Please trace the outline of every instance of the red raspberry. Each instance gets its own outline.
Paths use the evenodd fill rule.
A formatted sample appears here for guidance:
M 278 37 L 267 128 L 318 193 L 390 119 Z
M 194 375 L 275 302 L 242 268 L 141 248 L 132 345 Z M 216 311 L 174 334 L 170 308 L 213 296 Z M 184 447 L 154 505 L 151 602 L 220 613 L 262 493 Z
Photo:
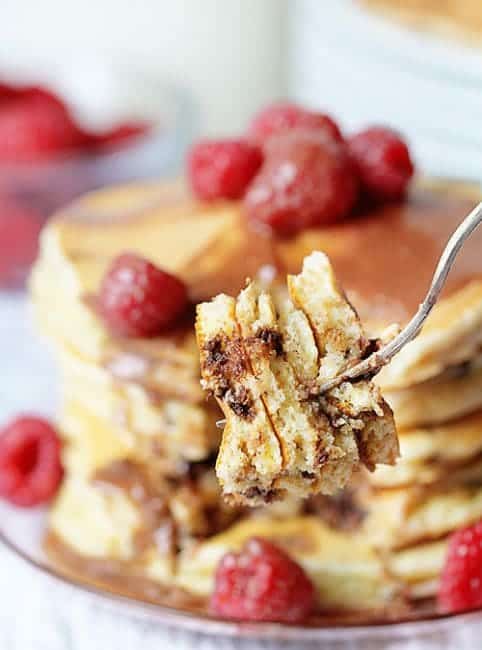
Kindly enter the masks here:
M 17 88 L 3 82 L 0 82 L 0 105 L 17 97 L 19 92 Z
M 128 141 L 134 138 L 145 135 L 149 132 L 149 128 L 148 124 L 135 122 L 121 124 L 106 132 L 99 134 L 86 134 L 86 147 L 117 147 L 124 144 Z
M 349 141 L 349 150 L 359 173 L 363 188 L 371 198 L 382 201 L 395 200 L 402 198 L 414 173 L 414 167 L 408 147 L 398 134 L 392 130 L 382 127 L 372 127 L 351 137 Z
M 42 224 L 42 219 L 41 215 L 0 196 L 0 244 L 1 248 L 0 263 L 0 286 L 18 286 L 23 280 L 28 269 L 36 257 L 38 246 L 38 240 Z
M 477 523 L 455 532 L 450 539 L 444 568 L 442 572 L 438 596 L 439 605 L 445 612 L 457 612 L 482 607 L 482 520 Z
M 192 188 L 195 195 L 203 200 L 227 199 L 236 200 L 243 196 L 247 187 L 261 166 L 263 158 L 261 150 L 255 145 L 243 140 L 205 140 L 193 145 L 188 157 L 188 171 Z
M 315 602 L 315 593 L 313 585 L 303 569 L 286 554 L 271 543 L 259 538 L 255 538 L 247 542 L 240 554 L 227 554 L 221 561 L 217 569 L 214 592 L 211 599 L 211 609 L 218 616 L 241 620 L 295 623 L 305 620 L 313 610 Z
M 324 132 L 326 135 L 339 142 L 343 141 L 343 136 L 336 122 L 329 116 L 325 114 L 309 111 L 295 104 L 286 102 L 281 102 L 269 106 L 256 115 L 251 124 L 250 129 L 250 134 L 253 139 L 261 144 L 273 135 L 298 127 L 318 129 Z
M 17 97 L 0 105 L 0 161 L 5 162 L 33 160 L 84 145 L 84 138 L 70 116 L 67 109 L 58 98 L 41 89 L 33 88 L 20 93 Z
M 0 496 L 13 504 L 24 507 L 30 507 L 48 502 L 56 493 L 62 479 L 63 473 L 60 456 L 61 444 L 57 434 L 53 427 L 45 420 L 35 417 L 22 416 L 16 419 L 0 432 Z
M 173 325 L 186 309 L 188 302 L 187 289 L 183 282 L 174 276 L 158 268 L 147 260 L 134 254 L 121 254 L 115 259 L 105 275 L 102 282 L 99 299 L 99 309 L 107 325 L 114 334 L 127 337 L 153 337 Z
M 343 144 L 337 143 L 319 131 L 294 129 L 271 139 L 268 144 L 265 153 L 265 162 L 250 187 L 245 198 L 245 208 L 248 219 L 255 223 L 268 227 L 280 235 L 290 235 L 307 228 L 340 221 L 348 215 L 357 198 L 358 183 L 351 162 Z

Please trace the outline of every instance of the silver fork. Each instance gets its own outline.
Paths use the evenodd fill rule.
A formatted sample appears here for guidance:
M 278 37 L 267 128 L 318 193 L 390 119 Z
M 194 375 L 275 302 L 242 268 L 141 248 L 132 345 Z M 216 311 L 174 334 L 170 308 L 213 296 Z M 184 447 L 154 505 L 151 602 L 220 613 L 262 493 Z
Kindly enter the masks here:
M 385 365 L 408 343 L 415 339 L 432 309 L 436 303 L 444 286 L 446 279 L 458 253 L 466 240 L 482 221 L 482 201 L 473 210 L 460 224 L 449 239 L 441 255 L 426 296 L 416 313 L 406 326 L 388 343 L 364 360 L 346 369 L 336 376 L 326 381 L 319 389 L 320 394 L 336 387 L 342 383 L 365 375 L 369 377 L 373 376 Z M 225 424 L 225 420 L 221 420 L 216 423 L 221 429 Z
M 320 394 L 339 385 L 345 381 L 353 380 L 364 375 L 372 376 L 391 360 L 405 345 L 415 339 L 432 309 L 436 303 L 444 286 L 446 279 L 458 253 L 467 239 L 482 221 L 482 201 L 473 210 L 460 224 L 449 239 L 441 255 L 426 296 L 416 313 L 405 327 L 389 342 L 366 359 L 347 369 L 335 377 L 326 381 L 320 388 Z

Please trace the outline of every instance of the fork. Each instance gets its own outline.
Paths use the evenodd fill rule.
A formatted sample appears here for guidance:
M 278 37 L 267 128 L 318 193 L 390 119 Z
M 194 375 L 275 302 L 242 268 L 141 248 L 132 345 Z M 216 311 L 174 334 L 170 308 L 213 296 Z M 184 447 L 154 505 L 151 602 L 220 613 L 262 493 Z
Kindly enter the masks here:
M 472 211 L 460 224 L 449 239 L 440 257 L 429 289 L 423 301 L 420 305 L 416 313 L 405 327 L 392 339 L 385 345 L 364 360 L 346 369 L 339 374 L 323 383 L 320 388 L 320 394 L 332 389 L 344 382 L 365 376 L 369 377 L 373 376 L 384 366 L 407 344 L 416 338 L 429 314 L 436 303 L 444 286 L 447 277 L 458 253 L 467 239 L 482 221 L 482 201 Z

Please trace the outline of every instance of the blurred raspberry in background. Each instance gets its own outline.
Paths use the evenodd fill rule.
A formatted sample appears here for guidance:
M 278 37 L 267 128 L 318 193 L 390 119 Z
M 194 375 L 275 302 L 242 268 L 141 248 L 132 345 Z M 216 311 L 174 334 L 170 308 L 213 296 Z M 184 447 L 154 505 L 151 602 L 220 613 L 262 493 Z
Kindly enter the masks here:
M 149 123 L 133 122 L 114 124 L 111 128 L 95 132 L 87 129 L 78 123 L 65 102 L 50 90 L 39 86 L 18 86 L 0 81 L 0 288 L 15 288 L 21 286 L 37 252 L 38 237 L 43 223 L 50 214 L 79 194 L 102 183 L 103 179 L 98 179 L 85 167 L 72 168 L 72 161 L 78 158 L 93 159 L 104 154 L 126 147 L 136 139 L 149 133 Z

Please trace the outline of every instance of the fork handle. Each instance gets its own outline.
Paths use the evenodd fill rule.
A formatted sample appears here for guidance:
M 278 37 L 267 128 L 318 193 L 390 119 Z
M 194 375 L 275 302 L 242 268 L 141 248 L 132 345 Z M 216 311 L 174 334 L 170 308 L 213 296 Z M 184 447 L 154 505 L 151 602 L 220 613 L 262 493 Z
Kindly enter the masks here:
M 364 375 L 371 376 L 385 365 L 408 343 L 418 335 L 425 321 L 438 299 L 458 253 L 467 239 L 482 221 L 482 201 L 472 211 L 460 224 L 449 239 L 441 255 L 432 279 L 430 287 L 424 300 L 420 305 L 416 313 L 402 331 L 385 346 L 363 361 L 347 369 L 340 374 L 324 383 L 319 391 L 322 393 L 333 388 L 346 381 L 355 379 Z

